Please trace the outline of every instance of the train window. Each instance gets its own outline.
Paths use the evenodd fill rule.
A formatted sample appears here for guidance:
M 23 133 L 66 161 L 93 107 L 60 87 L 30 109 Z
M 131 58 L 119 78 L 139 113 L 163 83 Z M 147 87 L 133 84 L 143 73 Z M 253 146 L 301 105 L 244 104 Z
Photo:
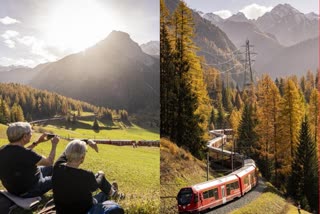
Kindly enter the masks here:
M 239 188 L 239 184 L 238 181 L 236 182 L 234 182 L 226 185 L 227 191 L 227 195 L 230 195 L 231 194 L 231 190 L 234 190 Z
M 209 191 L 205 191 L 204 193 L 203 191 L 203 198 L 205 199 L 209 198 Z
M 231 194 L 231 184 L 227 184 L 226 186 L 227 192 L 227 196 Z
M 239 187 L 239 182 L 237 181 L 238 182 L 234 182 L 233 185 L 233 189 L 238 189 Z
M 187 188 L 185 189 L 181 189 L 179 193 L 178 194 L 178 198 L 177 196 L 178 202 L 178 204 L 181 205 L 186 205 L 190 203 L 191 201 L 191 200 L 193 193 L 191 188 Z
M 251 183 L 252 184 L 254 184 L 255 178 L 255 177 L 254 173 L 251 173 L 251 178 L 252 176 Z
M 198 201 L 198 195 L 196 194 L 194 194 L 194 203 L 197 203 Z
M 218 200 L 219 199 L 218 190 L 216 187 L 213 191 L 214 193 L 215 200 Z
M 244 180 L 244 183 L 248 185 L 249 183 L 249 179 L 247 175 Z
M 213 197 L 213 189 L 208 191 L 209 193 L 209 198 Z

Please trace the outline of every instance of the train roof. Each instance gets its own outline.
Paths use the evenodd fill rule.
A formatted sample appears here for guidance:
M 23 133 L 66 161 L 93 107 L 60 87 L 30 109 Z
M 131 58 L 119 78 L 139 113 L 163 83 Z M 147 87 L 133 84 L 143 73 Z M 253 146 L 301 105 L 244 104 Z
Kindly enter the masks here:
M 227 138 L 225 137 L 218 137 L 213 139 L 209 141 L 208 141 L 207 145 L 210 145 L 217 142 L 222 140 L 223 138 Z
M 245 166 L 231 173 L 231 175 L 236 175 L 240 177 L 250 172 L 255 170 L 255 167 L 253 166 L 247 165 L 249 166 Z
M 196 184 L 192 186 L 195 190 L 199 191 L 200 190 L 207 189 L 207 188 L 216 186 L 222 183 L 228 182 L 234 180 L 238 180 L 238 178 L 234 175 L 229 175 L 225 176 L 212 180 L 197 184 Z

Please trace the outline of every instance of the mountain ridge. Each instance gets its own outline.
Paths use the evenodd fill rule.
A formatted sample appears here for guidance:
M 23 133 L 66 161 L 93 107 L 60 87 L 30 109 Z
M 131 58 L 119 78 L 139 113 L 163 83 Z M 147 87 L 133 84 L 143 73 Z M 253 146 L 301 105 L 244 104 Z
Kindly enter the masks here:
M 159 92 L 159 63 L 158 59 L 143 52 L 138 44 L 131 39 L 129 34 L 119 31 L 113 31 L 107 37 L 85 51 L 69 55 L 55 62 L 53 62 L 43 68 L 36 77 L 31 80 L 30 85 L 37 88 L 52 91 L 77 99 L 98 105 L 118 109 L 126 109 L 132 113 L 153 105 L 152 109 L 156 111 L 159 109 L 159 103 L 154 98 Z

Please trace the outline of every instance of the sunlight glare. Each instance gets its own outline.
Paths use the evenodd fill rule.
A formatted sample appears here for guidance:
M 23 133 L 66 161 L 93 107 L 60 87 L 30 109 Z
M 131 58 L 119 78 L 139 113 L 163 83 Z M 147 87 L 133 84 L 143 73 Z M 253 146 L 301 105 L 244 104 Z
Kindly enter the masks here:
M 94 0 L 64 0 L 55 8 L 50 16 L 50 20 L 47 26 L 47 38 L 50 44 L 58 47 L 62 50 L 71 50 L 75 52 L 81 51 L 95 44 L 106 37 L 113 29 L 113 20 L 115 20 L 110 10 L 102 7 Z

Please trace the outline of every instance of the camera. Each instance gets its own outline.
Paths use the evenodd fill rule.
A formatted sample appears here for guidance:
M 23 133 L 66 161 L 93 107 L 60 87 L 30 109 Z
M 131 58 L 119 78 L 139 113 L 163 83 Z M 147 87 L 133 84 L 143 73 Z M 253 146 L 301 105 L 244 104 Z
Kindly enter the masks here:
M 83 141 L 87 144 L 88 144 L 88 140 L 90 139 L 81 139 L 81 141 Z
M 47 140 L 49 140 L 56 136 L 57 135 L 53 134 L 46 133 L 47 137 L 46 136 Z

